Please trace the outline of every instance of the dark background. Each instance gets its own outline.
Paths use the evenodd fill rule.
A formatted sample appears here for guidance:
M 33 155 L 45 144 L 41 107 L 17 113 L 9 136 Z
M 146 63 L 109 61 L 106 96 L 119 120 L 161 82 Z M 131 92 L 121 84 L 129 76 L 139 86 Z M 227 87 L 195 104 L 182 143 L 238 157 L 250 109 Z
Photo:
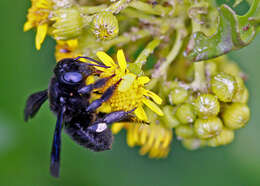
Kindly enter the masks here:
M 260 34 L 251 45 L 241 50 L 232 52 L 229 56 L 238 62 L 240 66 L 249 76 L 247 83 L 250 93 L 250 105 L 252 116 L 247 127 L 236 132 L 236 137 L 233 143 L 225 147 L 203 149 L 192 152 L 184 150 L 178 142 L 174 141 L 168 158 L 163 160 L 153 160 L 138 155 L 138 148 L 131 149 L 126 145 L 125 132 L 121 133 L 115 137 L 115 142 L 111 151 L 100 153 L 93 153 L 75 144 L 67 135 L 63 135 L 61 170 L 61 176 L 59 180 L 52 178 L 49 174 L 49 167 L 51 143 L 56 120 L 53 114 L 48 110 L 48 104 L 44 105 L 37 117 L 29 123 L 23 123 L 23 109 L 27 96 L 32 93 L 46 88 L 55 64 L 54 55 L 54 41 L 49 38 L 45 41 L 40 52 L 36 51 L 34 45 L 34 32 L 23 33 L 23 24 L 26 19 L 27 8 L 31 6 L 29 0 L 0 0 L 0 16 L 1 20 L 0 33 L 1 70 L 0 81 L 0 186 L 49 186 L 53 185 L 68 186 L 76 185 L 99 186 L 174 186 L 188 186 L 192 185 L 199 186 L 217 186 L 221 185 L 228 186 L 255 186 L 260 185 L 260 147 L 259 142 L 260 134 L 260 116 L 259 112 L 260 106 L 260 88 L 259 84 L 260 80 Z M 248 8 L 245 4 L 237 10 L 241 11 Z

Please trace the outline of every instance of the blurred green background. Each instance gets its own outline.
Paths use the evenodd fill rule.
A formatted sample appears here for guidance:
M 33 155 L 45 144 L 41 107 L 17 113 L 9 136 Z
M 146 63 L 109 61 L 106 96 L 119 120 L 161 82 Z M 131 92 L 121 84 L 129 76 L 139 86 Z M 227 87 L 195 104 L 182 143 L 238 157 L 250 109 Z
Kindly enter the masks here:
M 230 53 L 230 57 L 237 61 L 242 69 L 248 74 L 249 78 L 247 82 L 250 92 L 251 121 L 247 127 L 236 132 L 236 139 L 232 144 L 225 147 L 203 149 L 192 152 L 184 150 L 176 140 L 172 145 L 172 150 L 168 158 L 164 160 L 152 160 L 138 155 L 138 148 L 131 149 L 126 145 L 125 132 L 121 133 L 115 137 L 113 149 L 107 152 L 95 153 L 76 145 L 67 135 L 63 135 L 61 170 L 61 177 L 57 179 L 52 178 L 49 173 L 50 151 L 56 117 L 48 110 L 48 104 L 45 104 L 36 118 L 27 123 L 23 122 L 23 109 L 27 96 L 36 91 L 46 88 L 55 64 L 54 57 L 54 43 L 49 37 L 44 43 L 40 52 L 36 51 L 34 45 L 34 32 L 22 33 L 23 25 L 26 19 L 27 8 L 31 5 L 29 0 L 0 0 L 0 15 L 1 19 L 0 40 L 1 47 L 0 106 L 0 186 L 70 186 L 74 185 L 81 186 L 85 185 L 90 186 L 188 186 L 217 186 L 221 185 L 228 186 L 255 186 L 260 185 L 260 123 L 260 88 L 259 84 L 260 74 L 260 34 L 251 45 L 239 51 Z

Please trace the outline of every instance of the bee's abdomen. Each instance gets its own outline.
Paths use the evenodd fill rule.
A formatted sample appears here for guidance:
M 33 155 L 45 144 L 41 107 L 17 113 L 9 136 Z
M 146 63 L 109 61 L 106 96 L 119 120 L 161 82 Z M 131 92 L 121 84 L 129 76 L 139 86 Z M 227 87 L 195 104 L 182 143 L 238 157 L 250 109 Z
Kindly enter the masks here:
M 65 130 L 68 135 L 75 141 L 79 144 L 94 151 L 102 151 L 111 149 L 112 144 L 113 140 L 113 137 L 110 129 L 108 128 L 102 132 L 100 133 L 92 132 L 83 127 L 78 123 L 74 123 L 76 124 L 65 124 Z

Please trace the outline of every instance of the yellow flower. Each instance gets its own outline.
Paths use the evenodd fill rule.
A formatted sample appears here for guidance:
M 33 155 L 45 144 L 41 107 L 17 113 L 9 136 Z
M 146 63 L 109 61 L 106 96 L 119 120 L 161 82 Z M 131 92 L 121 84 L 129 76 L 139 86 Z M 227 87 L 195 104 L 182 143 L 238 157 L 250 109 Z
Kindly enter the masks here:
M 48 19 L 50 12 L 52 9 L 52 1 L 48 0 L 31 0 L 32 5 L 31 8 L 29 8 L 27 16 L 27 21 L 24 25 L 24 31 L 27 31 L 35 27 L 37 28 L 36 38 L 35 41 L 36 45 L 36 49 L 39 50 L 41 48 L 41 44 L 42 44 L 47 34 L 49 23 L 49 19 Z
M 129 110 L 135 109 L 134 113 L 139 119 L 145 121 L 149 121 L 143 107 L 144 104 L 157 114 L 161 116 L 164 114 L 157 105 L 162 103 L 162 99 L 154 93 L 150 91 L 145 89 L 144 85 L 151 80 L 146 76 L 138 76 L 132 73 L 127 69 L 127 65 L 123 50 L 119 50 L 117 53 L 117 63 L 115 63 L 113 59 L 108 55 L 104 52 L 97 52 L 97 56 L 105 65 L 111 67 L 106 69 L 99 67 L 95 67 L 99 70 L 103 72 L 100 75 L 101 78 L 113 76 L 100 91 L 104 92 L 107 88 L 121 80 L 117 88 L 111 97 L 107 102 L 106 106 L 109 105 L 112 111 L 122 110 L 127 111 L 131 111 Z M 153 101 L 149 100 L 150 97 Z
M 64 58 L 74 58 L 78 56 L 82 56 L 76 52 L 75 51 L 77 50 L 78 46 L 78 40 L 76 39 L 73 40 L 69 40 L 65 41 L 57 40 L 56 50 L 55 53 L 56 61 L 59 61 Z
M 116 123 L 112 125 L 112 131 L 114 134 L 118 132 L 123 128 L 126 128 L 127 132 L 127 142 L 130 147 L 137 146 L 135 145 L 141 146 L 141 148 L 139 152 L 142 156 L 148 153 L 150 158 L 166 158 L 170 150 L 170 146 L 172 138 L 172 130 L 167 128 L 166 128 L 160 124 L 157 124 L 153 123 L 149 125 L 140 124 L 126 123 Z

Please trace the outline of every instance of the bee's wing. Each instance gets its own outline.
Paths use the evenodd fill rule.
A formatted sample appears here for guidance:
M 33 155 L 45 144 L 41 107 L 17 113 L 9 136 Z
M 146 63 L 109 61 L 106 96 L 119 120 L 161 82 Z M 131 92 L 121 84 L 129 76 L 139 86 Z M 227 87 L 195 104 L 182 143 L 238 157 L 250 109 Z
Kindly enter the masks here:
M 29 120 L 27 119 L 34 117 L 34 116 L 38 111 L 43 103 L 47 100 L 48 96 L 48 94 L 47 90 L 45 90 L 33 94 L 29 96 L 28 100 L 27 98 L 26 106 L 24 112 L 24 120 L 27 121 Z
M 63 119 L 63 115 L 65 110 L 66 109 L 62 108 L 58 115 L 57 119 L 56 126 L 54 134 L 52 147 L 51 156 L 51 162 L 50 169 L 51 175 L 55 177 L 59 177 L 60 162 L 60 158 L 61 142 L 61 135 Z

